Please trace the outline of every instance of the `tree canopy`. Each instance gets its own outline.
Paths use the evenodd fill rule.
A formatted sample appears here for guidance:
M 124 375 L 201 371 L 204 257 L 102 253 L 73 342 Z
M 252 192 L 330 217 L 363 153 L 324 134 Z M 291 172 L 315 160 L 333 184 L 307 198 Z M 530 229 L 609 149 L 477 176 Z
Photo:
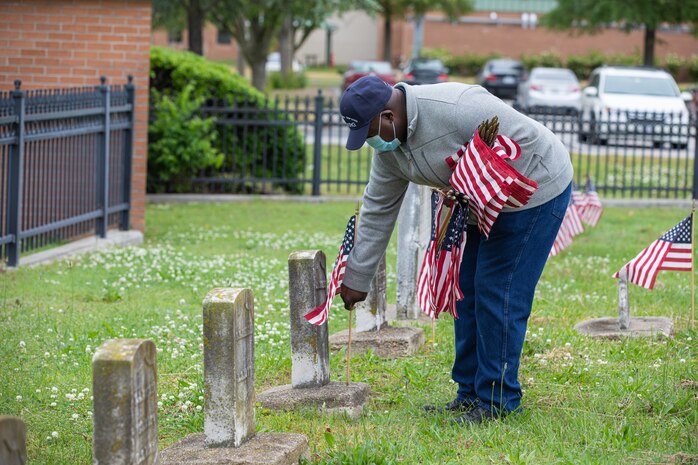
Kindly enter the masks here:
M 650 66 L 654 64 L 654 51 L 656 39 L 656 30 L 663 24 L 691 24 L 695 33 L 698 26 L 698 1 L 694 0 L 558 0 L 556 8 L 547 13 L 542 19 L 542 24 L 548 28 L 562 30 L 572 29 L 581 33 L 595 33 L 606 27 L 613 25 L 619 27 L 627 32 L 640 27 L 644 28 L 644 64 Z

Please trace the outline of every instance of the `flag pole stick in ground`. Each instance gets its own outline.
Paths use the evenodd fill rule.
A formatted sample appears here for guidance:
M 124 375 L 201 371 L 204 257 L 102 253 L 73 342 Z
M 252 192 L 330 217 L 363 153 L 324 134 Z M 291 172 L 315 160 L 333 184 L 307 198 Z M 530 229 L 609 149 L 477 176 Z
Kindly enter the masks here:
M 693 199 L 693 207 L 691 210 L 691 331 L 696 330 L 696 271 L 695 264 L 696 260 L 694 255 L 695 251 L 695 247 L 693 244 L 695 241 L 695 236 L 694 232 L 696 228 L 696 199 Z
M 432 317 L 431 321 L 432 337 L 432 342 L 434 347 L 436 346 L 435 337 L 435 317 Z
M 346 384 L 348 385 L 350 381 L 351 377 L 351 346 L 352 326 L 353 306 L 349 310 L 348 333 L 347 360 L 347 367 Z M 356 219 L 354 231 L 354 243 L 356 243 L 356 237 L 359 221 L 359 202 L 357 202 L 355 213 Z

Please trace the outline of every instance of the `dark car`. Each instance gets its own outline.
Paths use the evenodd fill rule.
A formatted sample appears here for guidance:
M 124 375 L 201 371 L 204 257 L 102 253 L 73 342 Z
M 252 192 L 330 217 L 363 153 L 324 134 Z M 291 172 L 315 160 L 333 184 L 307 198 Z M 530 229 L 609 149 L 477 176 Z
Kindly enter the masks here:
M 477 82 L 491 93 L 500 98 L 514 99 L 516 97 L 519 84 L 525 77 L 524 65 L 519 61 L 508 59 L 494 59 L 486 62 L 482 69 L 477 76 Z
M 403 81 L 409 84 L 415 85 L 424 84 L 432 84 L 448 81 L 448 70 L 439 59 L 416 58 L 409 61 L 403 70 Z
M 392 86 L 397 82 L 397 77 L 390 63 L 386 61 L 354 61 L 350 63 L 348 70 L 343 74 L 343 81 L 341 85 L 341 90 L 343 91 L 355 81 L 364 76 L 371 75 L 375 75 Z

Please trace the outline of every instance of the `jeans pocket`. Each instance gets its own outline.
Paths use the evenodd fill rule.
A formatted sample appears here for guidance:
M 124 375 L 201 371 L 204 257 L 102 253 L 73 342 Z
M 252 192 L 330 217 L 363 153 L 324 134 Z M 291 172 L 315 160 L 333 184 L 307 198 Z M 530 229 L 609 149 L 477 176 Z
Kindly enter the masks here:
M 552 203 L 551 214 L 560 220 L 563 220 L 564 216 L 568 207 L 571 194 L 571 183 L 562 193 L 552 200 L 553 204 Z

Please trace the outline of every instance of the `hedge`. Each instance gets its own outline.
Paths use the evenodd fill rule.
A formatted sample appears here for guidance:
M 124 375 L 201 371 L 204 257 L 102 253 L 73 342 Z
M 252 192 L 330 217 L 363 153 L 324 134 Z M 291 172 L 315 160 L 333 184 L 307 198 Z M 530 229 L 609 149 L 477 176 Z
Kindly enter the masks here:
M 283 179 L 298 179 L 303 174 L 305 146 L 300 132 L 292 125 L 268 125 L 269 120 L 290 121 L 292 117 L 270 105 L 265 96 L 250 85 L 246 79 L 232 71 L 225 65 L 211 62 L 196 54 L 157 47 L 151 47 L 150 76 L 151 98 L 152 108 L 157 108 L 162 98 L 169 98 L 176 102 L 176 97 L 187 90 L 191 99 L 212 105 L 243 109 L 245 119 L 257 118 L 264 130 L 248 125 L 244 131 L 241 127 L 226 125 L 224 131 L 221 125 L 215 125 L 217 144 L 216 148 L 225 147 L 220 165 L 216 156 L 206 155 L 209 160 L 216 161 L 202 171 L 201 166 L 194 163 L 188 168 L 182 162 L 181 167 L 187 170 L 189 177 L 201 174 L 207 174 L 223 178 L 234 178 L 247 177 Z M 222 183 L 216 191 L 256 193 L 260 192 L 257 184 L 251 183 Z M 148 173 L 150 191 L 172 191 L 174 187 L 159 182 L 158 172 Z M 272 185 L 272 189 L 295 193 L 302 193 L 303 186 L 299 183 L 278 183 Z M 184 187 L 181 178 L 176 187 L 178 191 L 196 189 L 194 183 Z M 226 113 L 226 118 L 236 117 L 234 113 Z M 158 156 L 158 152 L 149 154 L 149 158 Z M 191 141 L 181 140 L 183 146 Z M 150 118 L 159 116 L 154 111 Z M 216 167 L 223 166 L 223 172 Z M 153 163 L 152 169 L 159 168 Z M 149 150 L 157 148 L 149 145 Z M 248 111 L 252 108 L 259 111 Z
M 584 55 L 571 55 L 565 60 L 557 53 L 553 51 L 547 51 L 539 54 L 523 54 L 519 58 L 527 69 L 543 66 L 548 67 L 566 67 L 572 70 L 579 79 L 587 79 L 594 68 L 604 65 L 642 65 L 642 58 L 638 50 L 631 55 L 607 54 L 597 51 L 591 51 Z M 472 53 L 453 56 L 449 50 L 441 48 L 424 49 L 421 55 L 431 58 L 440 58 L 453 74 L 468 76 L 473 76 L 477 74 L 488 59 L 502 57 L 498 54 L 479 55 Z M 691 81 L 698 81 L 698 55 L 693 55 L 689 58 L 683 58 L 673 54 L 669 54 L 664 57 L 658 59 L 657 64 L 671 73 L 678 82 Z

